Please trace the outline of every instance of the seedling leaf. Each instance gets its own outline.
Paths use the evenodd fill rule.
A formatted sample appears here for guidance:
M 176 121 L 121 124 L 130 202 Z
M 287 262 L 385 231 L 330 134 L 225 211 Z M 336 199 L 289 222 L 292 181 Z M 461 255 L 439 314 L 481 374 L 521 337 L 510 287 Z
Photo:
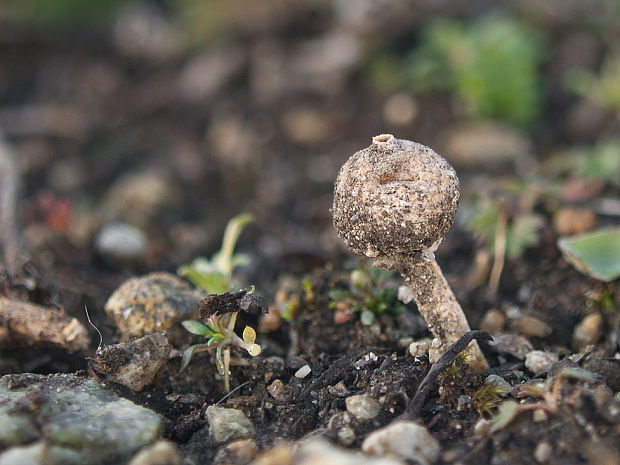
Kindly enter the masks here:
M 565 259 L 581 272 L 597 279 L 608 282 L 620 277 L 620 228 L 605 230 L 600 230 L 582 235 L 569 237 L 562 237 L 558 239 L 558 245 Z
M 182 356 L 180 370 L 181 372 L 188 365 L 192 358 L 195 353 L 199 351 L 205 350 L 208 348 L 206 344 L 196 344 L 198 345 L 193 345 L 187 348 L 184 352 Z
M 246 326 L 243 332 L 243 341 L 249 344 L 253 344 L 256 338 L 256 333 L 254 329 L 248 326 Z
M 184 320 L 182 323 L 183 327 L 192 334 L 203 336 L 209 336 L 213 333 L 209 328 L 198 321 L 194 320 Z

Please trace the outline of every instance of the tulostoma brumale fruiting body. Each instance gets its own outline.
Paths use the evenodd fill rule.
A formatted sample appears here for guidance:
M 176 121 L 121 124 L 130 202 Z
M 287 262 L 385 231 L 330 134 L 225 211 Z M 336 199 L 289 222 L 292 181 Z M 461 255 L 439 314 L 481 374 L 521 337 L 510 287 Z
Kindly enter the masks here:
M 371 145 L 350 157 L 340 170 L 335 184 L 333 210 L 333 221 L 338 234 L 352 252 L 370 257 L 377 268 L 399 271 L 414 295 L 414 299 L 431 332 L 445 344 L 452 344 L 470 330 L 466 317 L 435 260 L 434 252 L 453 223 L 460 197 L 458 176 L 449 163 L 431 149 L 421 144 L 405 140 L 400 140 L 388 134 L 373 137 Z M 471 366 L 481 370 L 488 367 L 485 358 L 474 340 L 468 348 L 468 360 Z

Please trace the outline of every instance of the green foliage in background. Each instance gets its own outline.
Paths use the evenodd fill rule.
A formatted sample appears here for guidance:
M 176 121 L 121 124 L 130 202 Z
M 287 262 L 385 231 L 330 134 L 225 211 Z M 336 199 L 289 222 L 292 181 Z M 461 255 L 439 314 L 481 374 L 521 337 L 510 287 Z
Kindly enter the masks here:
M 571 171 L 573 175 L 583 178 L 592 180 L 598 180 L 604 182 L 620 181 L 620 140 L 616 139 L 608 139 L 599 142 L 592 148 L 587 150 L 575 151 L 573 158 L 571 160 Z M 620 87 L 620 79 L 617 86 Z
M 577 68 L 570 71 L 567 78 L 569 88 L 579 95 L 585 98 L 600 107 L 612 111 L 620 121 L 620 55 L 607 57 L 601 67 L 599 74 L 596 74 L 590 70 L 583 68 Z
M 504 120 L 520 126 L 528 126 L 535 122 L 540 115 L 542 103 L 542 92 L 539 71 L 544 43 L 541 34 L 524 24 L 513 19 L 500 16 L 488 16 L 466 25 L 452 19 L 438 19 L 433 21 L 423 33 L 421 45 L 411 53 L 407 67 L 408 81 L 415 91 L 431 89 L 443 89 L 455 92 L 466 105 L 472 116 L 480 118 L 495 118 Z
M 46 23 L 62 25 L 74 25 L 75 23 L 97 21 L 111 17 L 118 8 L 123 4 L 127 3 L 127 0 L 10 0 L 5 6 L 31 21 L 42 23 Z
M 233 273 L 236 268 L 249 263 L 249 258 L 243 254 L 235 254 L 234 250 L 239 236 L 245 227 L 253 221 L 253 217 L 247 213 L 242 213 L 230 219 L 225 229 L 220 250 L 209 259 L 204 257 L 195 258 L 191 263 L 180 266 L 177 272 L 181 276 L 189 280 L 197 287 L 203 289 L 209 293 L 218 294 L 234 290 Z
M 542 225 L 542 219 L 539 215 L 529 212 L 515 212 L 508 220 L 506 227 L 506 255 L 511 259 L 515 259 L 520 257 L 526 249 L 538 245 L 540 238 L 539 230 Z M 478 237 L 482 239 L 486 248 L 490 250 L 494 250 L 497 227 L 500 219 L 500 207 L 497 202 L 486 200 L 480 202 L 476 213 L 468 223 L 468 228 Z

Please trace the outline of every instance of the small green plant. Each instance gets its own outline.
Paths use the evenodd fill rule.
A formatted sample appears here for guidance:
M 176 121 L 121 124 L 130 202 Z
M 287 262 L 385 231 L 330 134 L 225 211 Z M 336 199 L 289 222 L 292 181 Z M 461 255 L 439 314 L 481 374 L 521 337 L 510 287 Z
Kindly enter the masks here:
M 192 282 L 197 287 L 203 289 L 209 293 L 220 294 L 234 289 L 233 272 L 238 267 L 248 264 L 249 260 L 245 254 L 233 254 L 238 239 L 244 228 L 254 220 L 249 213 L 242 213 L 232 218 L 228 223 L 225 229 L 220 250 L 209 259 L 202 257 L 197 258 L 190 263 L 179 267 L 178 274 Z
M 256 331 L 247 325 L 241 338 L 234 332 L 238 311 L 226 312 L 215 311 L 206 317 L 205 324 L 195 320 L 186 320 L 181 323 L 186 330 L 193 334 L 205 337 L 207 342 L 190 346 L 183 353 L 180 370 L 184 369 L 188 365 L 195 353 L 212 348 L 216 348 L 216 365 L 219 373 L 223 376 L 226 391 L 230 391 L 230 346 L 236 346 L 245 350 L 253 357 L 261 354 L 261 346 L 255 343 Z M 202 257 L 196 259 L 190 264 L 181 266 L 178 271 L 179 275 L 188 279 L 196 286 L 212 294 L 224 294 L 234 289 L 233 272 L 237 267 L 247 264 L 249 260 L 246 255 L 233 253 L 242 229 L 252 221 L 252 216 L 247 213 L 243 213 L 232 218 L 226 226 L 220 250 L 210 259 Z M 254 292 L 253 288 L 248 294 L 249 296 Z
M 540 34 L 524 24 L 510 18 L 492 15 L 478 20 L 468 25 L 449 19 L 438 19 L 432 22 L 423 34 L 421 46 L 411 54 L 408 69 L 408 79 L 415 92 L 430 89 L 442 89 L 455 92 L 465 104 L 471 115 L 480 118 L 499 118 L 521 126 L 527 126 L 536 121 L 540 114 L 542 99 L 539 71 L 541 60 L 542 38 Z
M 372 268 L 366 261 L 359 268 L 354 270 L 349 275 L 349 289 L 336 288 L 329 291 L 328 295 L 332 299 L 329 304 L 330 308 L 335 309 L 338 302 L 344 302 L 352 311 L 359 312 L 362 324 L 369 325 L 374 322 L 376 315 L 387 314 L 395 315 L 403 312 L 404 306 L 397 301 L 397 288 L 389 282 L 393 272 Z
M 475 215 L 469 222 L 468 227 L 475 235 L 481 238 L 485 246 L 490 250 L 496 250 L 496 240 L 498 236 L 498 227 L 502 227 L 501 223 L 505 221 L 505 254 L 509 259 L 518 259 L 526 249 L 538 245 L 540 239 L 539 230 L 542 224 L 542 217 L 529 211 L 509 213 L 504 205 L 488 200 L 483 200 L 479 206 Z
M 189 363 L 195 353 L 215 347 L 216 349 L 216 365 L 219 373 L 223 376 L 226 392 L 230 391 L 229 367 L 230 361 L 230 346 L 237 346 L 245 350 L 253 357 L 258 356 L 261 352 L 261 346 L 255 343 L 256 333 L 253 328 L 246 326 L 243 332 L 242 338 L 237 335 L 234 330 L 238 312 L 234 312 L 222 315 L 216 314 L 211 315 L 205 324 L 195 320 L 186 320 L 182 322 L 184 328 L 193 334 L 205 337 L 207 342 L 190 346 L 185 351 L 182 357 L 180 370 L 183 370 Z
M 594 180 L 606 183 L 620 180 L 620 140 L 616 139 L 607 139 L 599 142 L 590 149 L 571 151 L 569 171 L 575 176 L 589 180 Z M 617 78 L 620 79 L 620 74 Z
M 570 71 L 567 77 L 568 86 L 574 92 L 590 101 L 601 108 L 611 110 L 620 121 L 620 87 L 618 84 L 620 81 L 620 55 L 608 57 L 603 63 L 598 75 L 590 70 L 583 68 L 577 68 Z
M 479 415 L 491 415 L 494 410 L 501 404 L 502 400 L 501 396 L 504 392 L 500 387 L 493 385 L 485 384 L 476 390 L 471 397 L 472 401 L 471 402 L 472 407 L 477 411 Z

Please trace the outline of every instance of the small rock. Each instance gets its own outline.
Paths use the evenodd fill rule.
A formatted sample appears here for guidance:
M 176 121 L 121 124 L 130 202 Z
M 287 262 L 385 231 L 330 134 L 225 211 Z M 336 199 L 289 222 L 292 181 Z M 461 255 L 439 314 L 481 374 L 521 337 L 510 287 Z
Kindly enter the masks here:
M 246 463 L 254 458 L 258 454 L 259 448 L 251 437 L 250 439 L 243 439 L 231 442 L 219 449 L 213 461 L 213 465 L 234 465 Z
M 553 448 L 551 444 L 547 441 L 540 441 L 537 445 L 534 451 L 534 456 L 535 460 L 539 463 L 543 463 L 548 462 L 551 457 L 553 452 Z
M 582 351 L 589 345 L 596 343 L 602 335 L 603 329 L 603 316 L 597 312 L 588 315 L 583 318 L 583 320 L 576 325 L 573 331 L 572 340 L 572 345 L 575 350 Z
M 295 372 L 294 376 L 297 378 L 302 379 L 309 375 L 311 371 L 311 367 L 307 364 L 305 364 Z
M 354 430 L 350 425 L 345 425 L 337 431 L 337 438 L 339 443 L 344 446 L 348 446 L 352 445 L 355 441 L 356 435 Z
M 327 117 L 325 113 L 313 108 L 299 108 L 288 111 L 282 115 L 282 125 L 285 132 L 289 139 L 298 144 L 310 145 L 318 143 L 327 138 L 331 132 L 334 125 Z
M 292 462 L 296 465 L 400 465 L 405 465 L 400 460 L 389 458 L 384 458 L 368 457 L 358 452 L 337 447 L 326 441 L 318 439 L 315 439 L 308 442 L 300 444 L 295 452 Z
M 418 106 L 414 98 L 409 93 L 403 92 L 399 92 L 389 97 L 383 106 L 383 118 L 388 126 L 392 126 L 401 127 L 409 125 L 414 121 L 419 112 Z
M 129 173 L 114 183 L 104 199 L 103 206 L 104 213 L 107 218 L 129 222 L 135 225 L 148 229 L 153 218 L 164 206 L 174 204 L 178 197 L 178 193 L 172 182 L 170 173 L 163 170 L 152 169 L 144 171 Z
M 288 402 L 292 399 L 293 393 L 291 388 L 285 385 L 280 379 L 276 379 L 267 387 L 267 391 L 272 397 L 280 402 Z
M 106 224 L 95 236 L 95 249 L 106 260 L 111 263 L 118 263 L 123 264 L 127 263 L 138 262 L 144 257 L 148 243 L 146 235 L 140 229 L 126 223 L 116 222 Z
M 97 351 L 97 356 L 94 362 L 96 371 L 106 375 L 106 378 L 123 385 L 134 391 L 141 391 L 144 386 L 151 384 L 161 366 L 168 360 L 171 348 L 165 335 L 157 333 L 128 342 L 106 346 Z
M 475 424 L 474 427 L 473 432 L 476 437 L 480 438 L 484 437 L 488 435 L 491 429 L 493 422 L 490 420 L 484 418 L 480 418 Z
M 410 460 L 423 465 L 427 465 L 435 463 L 439 457 L 440 449 L 439 443 L 429 432 L 425 427 L 413 422 L 403 422 L 399 421 L 377 430 L 369 434 L 362 443 L 361 448 L 364 453 L 382 456 L 387 455 L 393 455 L 406 460 Z
M 532 337 L 543 338 L 548 336 L 552 333 L 553 329 L 550 325 L 537 318 L 529 316 L 521 316 L 521 317 L 511 322 L 510 327 L 511 331 L 522 334 L 527 337 Z
M 447 345 L 442 344 L 442 343 L 438 338 L 434 338 L 431 342 L 428 351 L 429 360 L 431 364 L 435 364 L 447 349 Z
M 548 414 L 542 409 L 536 409 L 532 414 L 532 420 L 536 423 L 540 423 L 544 422 L 548 420 Z
M 378 401 L 370 395 L 364 394 L 359 395 L 348 396 L 345 401 L 347 411 L 359 420 L 369 420 L 374 418 L 379 414 L 381 407 Z
M 505 327 L 507 319 L 505 314 L 501 311 L 496 309 L 489 309 L 485 314 L 482 319 L 480 323 L 480 329 L 488 331 L 492 334 L 496 334 L 502 332 Z
M 525 359 L 526 354 L 534 349 L 533 345 L 528 339 L 523 336 L 512 334 L 502 334 L 494 336 L 494 340 L 489 343 L 489 346 L 499 353 L 508 354 L 521 360 Z
M 539 350 L 535 350 L 528 353 L 525 358 L 525 364 L 526 368 L 536 376 L 537 376 L 546 372 L 551 368 L 554 363 L 558 361 L 558 355 L 554 353 Z
M 170 59 L 178 54 L 182 47 L 182 34 L 169 21 L 164 13 L 151 2 L 132 1 L 126 4 L 119 12 L 114 27 L 114 37 L 116 45 L 124 54 L 133 57 L 146 59 L 155 62 L 160 62 Z
M 531 151 L 531 143 L 524 134 L 505 125 L 494 123 L 474 123 L 456 127 L 445 135 L 446 146 L 443 153 L 448 160 L 457 166 L 472 168 L 483 167 L 487 169 L 497 169 L 511 165 L 529 155 Z
M 608 387 L 615 393 L 620 391 L 620 359 L 603 358 L 590 355 L 582 365 L 582 368 L 596 374 L 603 376 Z
M 59 463 L 70 465 L 103 463 L 112 460 L 121 463 L 138 449 L 156 440 L 160 436 L 161 420 L 157 414 L 126 399 L 118 397 L 114 392 L 104 389 L 97 381 L 66 374 L 45 376 L 32 374 L 5 375 L 0 380 L 0 437 L 0 443 L 9 448 L 0 455 L 0 464 L 46 464 Z
M 158 441 L 150 445 L 144 447 L 138 451 L 131 460 L 128 465 L 181 465 L 183 461 L 183 457 L 179 453 L 175 444 L 167 440 L 158 440 Z
M 192 289 L 188 283 L 169 273 L 161 272 L 156 272 L 144 276 L 131 278 L 118 287 L 109 298 L 104 307 L 107 314 L 116 324 L 119 330 L 121 340 L 128 340 L 157 332 L 167 332 L 170 342 L 174 345 L 180 344 L 188 338 L 188 334 L 181 325 L 181 321 L 187 319 L 195 319 L 198 313 L 199 303 L 204 296 L 201 292 Z
M 415 357 L 419 357 L 428 354 L 430 346 L 430 341 L 423 339 L 421 340 L 412 342 L 409 346 L 408 350 L 409 354 Z
M 555 232 L 560 236 L 580 234 L 594 229 L 596 225 L 596 218 L 594 212 L 589 209 L 577 209 L 566 207 L 558 210 L 553 216 L 552 222 Z
M 486 385 L 494 386 L 500 390 L 500 395 L 504 395 L 510 392 L 512 388 L 510 384 L 503 378 L 498 375 L 492 374 L 486 377 L 484 383 Z
M 293 465 L 293 459 L 294 447 L 288 443 L 280 443 L 267 450 L 259 454 L 251 463 L 251 465 Z
M 255 429 L 252 423 L 242 411 L 236 409 L 213 406 L 209 406 L 206 410 L 206 414 L 210 427 L 210 433 L 216 443 L 220 444 L 230 440 L 247 438 L 255 434 Z

